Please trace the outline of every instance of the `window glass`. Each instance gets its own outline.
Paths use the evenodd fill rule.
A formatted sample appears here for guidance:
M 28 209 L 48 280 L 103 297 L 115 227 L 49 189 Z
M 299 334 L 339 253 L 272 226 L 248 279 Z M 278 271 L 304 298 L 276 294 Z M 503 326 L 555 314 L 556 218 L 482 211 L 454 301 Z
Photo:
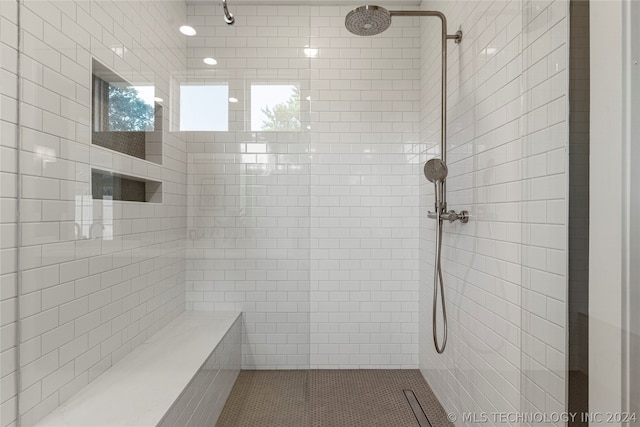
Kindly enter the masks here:
M 251 131 L 300 131 L 300 89 L 298 85 L 292 84 L 251 84 Z
M 229 115 L 229 89 L 227 84 L 211 84 L 207 85 L 199 84 L 182 84 L 180 90 L 180 131 L 228 131 Z

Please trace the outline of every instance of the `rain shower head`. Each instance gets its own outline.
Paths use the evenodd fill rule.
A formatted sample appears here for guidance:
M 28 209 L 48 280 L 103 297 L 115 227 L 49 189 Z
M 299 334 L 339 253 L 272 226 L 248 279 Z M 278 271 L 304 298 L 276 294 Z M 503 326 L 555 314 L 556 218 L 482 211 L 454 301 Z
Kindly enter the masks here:
M 392 16 L 407 17 L 438 17 L 442 22 L 443 42 L 451 38 L 457 45 L 462 39 L 462 32 L 458 30 L 455 34 L 449 35 L 446 32 L 446 18 L 444 14 L 438 11 L 418 10 L 388 10 L 382 7 L 373 5 L 363 5 L 349 12 L 345 19 L 345 27 L 352 33 L 359 36 L 372 36 L 382 33 L 391 26 Z
M 433 158 L 425 163 L 424 170 L 425 177 L 431 182 L 434 183 L 438 181 L 443 182 L 446 178 L 448 174 L 448 168 L 445 162 L 438 158 Z
M 381 33 L 388 29 L 391 24 L 391 15 L 389 11 L 382 7 L 370 5 L 366 5 L 357 8 L 349 12 L 345 19 L 345 26 L 347 30 L 356 35 L 363 36 L 373 36 Z
M 232 13 L 230 13 L 227 7 L 227 5 L 226 0 L 223 0 L 222 3 L 223 3 L 224 19 L 225 23 L 229 25 L 233 25 L 235 22 L 235 18 Z

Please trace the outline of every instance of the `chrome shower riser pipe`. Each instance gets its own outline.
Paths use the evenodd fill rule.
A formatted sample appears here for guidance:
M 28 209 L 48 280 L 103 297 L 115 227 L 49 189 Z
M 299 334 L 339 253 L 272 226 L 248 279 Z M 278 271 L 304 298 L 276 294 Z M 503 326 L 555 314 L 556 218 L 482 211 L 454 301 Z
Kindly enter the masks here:
M 441 21 L 441 41 L 442 45 L 441 70 L 441 133 L 440 146 L 441 160 L 446 163 L 446 159 L 447 115 L 447 40 L 454 40 L 457 45 L 462 39 L 462 31 L 457 31 L 454 35 L 449 35 L 447 31 L 447 22 L 446 17 L 442 12 L 436 11 L 406 11 L 390 10 L 389 13 L 391 16 L 418 17 L 438 17 Z M 446 192 L 446 180 L 442 184 L 441 212 L 446 212 L 447 207 Z

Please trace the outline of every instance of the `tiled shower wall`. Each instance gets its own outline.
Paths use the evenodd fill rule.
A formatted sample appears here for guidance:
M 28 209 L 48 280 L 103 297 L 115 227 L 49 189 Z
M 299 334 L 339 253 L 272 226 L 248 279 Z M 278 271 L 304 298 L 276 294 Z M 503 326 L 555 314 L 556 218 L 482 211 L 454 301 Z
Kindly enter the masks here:
M 46 241 L 24 240 L 24 284 L 37 274 L 53 279 L 42 289 L 25 288 L 23 314 L 35 333 L 23 346 L 26 423 L 39 417 L 170 319 L 181 308 L 183 275 L 182 238 L 188 236 L 187 299 L 189 308 L 245 311 L 244 368 L 346 367 L 417 367 L 418 308 L 420 312 L 420 366 L 447 410 L 536 408 L 555 411 L 564 400 L 566 261 L 565 239 L 566 57 L 566 2 L 519 2 L 428 2 L 423 8 L 443 10 L 449 19 L 451 33 L 460 26 L 466 34 L 462 45 L 449 44 L 450 207 L 470 209 L 474 219 L 467 225 L 446 225 L 444 264 L 451 337 L 444 357 L 434 354 L 430 336 L 433 224 L 424 216 L 432 203 L 432 187 L 423 179 L 420 164 L 437 152 L 439 113 L 439 27 L 437 21 L 399 17 L 385 34 L 367 39 L 350 35 L 342 26 L 348 7 L 236 6 L 238 26 L 226 27 L 216 6 L 182 6 L 161 2 L 25 2 L 25 80 L 24 188 L 40 191 L 25 195 L 23 238 L 49 236 Z M 90 53 L 130 78 L 156 82 L 161 96 L 170 94 L 170 71 L 193 82 L 229 82 L 239 103 L 231 106 L 230 132 L 190 134 L 187 145 L 167 131 L 163 167 L 88 147 L 88 98 Z M 3 146 L 2 217 L 2 426 L 15 421 L 14 327 L 15 267 L 15 156 L 11 76 L 13 2 L 2 2 L 2 142 Z M 103 239 L 100 225 L 85 239 L 74 234 L 75 195 L 88 195 L 89 164 L 165 181 L 165 204 L 114 206 L 114 240 Z M 303 131 L 292 133 L 247 132 L 248 89 L 251 83 L 301 83 Z M 185 72 L 184 41 L 174 30 L 187 10 L 195 26 L 207 24 L 188 44 L 189 72 Z M 87 202 L 93 214 L 82 225 L 101 224 L 104 202 Z M 201 60 L 205 55 L 219 59 L 217 68 L 206 68 Z M 80 318 L 60 325 L 70 307 Z M 315 59 L 304 56 L 306 46 L 319 50 Z M 59 297 L 60 307 L 42 306 Z
M 569 184 L 568 163 L 569 141 L 569 78 L 568 66 L 569 48 L 569 0 L 555 0 L 551 1 L 535 1 L 523 3 L 523 74 L 523 99 L 521 185 L 523 202 L 520 211 L 522 223 L 522 291 L 521 410 L 529 412 L 561 412 L 566 410 L 568 326 L 567 318 L 568 308 L 568 199 Z
M 207 27 L 188 42 L 190 81 L 229 82 L 231 95 L 240 100 L 230 107 L 230 132 L 192 134 L 189 140 L 189 223 L 187 299 L 189 308 L 244 311 L 243 368 L 336 368 L 417 367 L 418 220 L 417 195 L 420 170 L 417 163 L 419 104 L 419 26 L 414 18 L 399 19 L 383 36 L 368 38 L 353 36 L 344 29 L 344 17 L 351 8 L 330 6 L 236 6 L 237 26 L 226 27 L 216 6 L 189 5 L 189 22 Z M 249 132 L 249 88 L 252 83 L 299 83 L 301 90 L 302 132 Z M 215 57 L 219 65 L 210 68 L 202 63 L 202 57 Z M 317 57 L 306 57 L 304 48 L 317 49 Z
M 0 325 L 0 425 L 4 427 L 13 423 L 16 418 L 16 385 L 15 374 L 17 359 L 17 350 L 15 337 L 17 320 L 16 315 L 17 298 L 16 279 L 17 266 L 16 261 L 17 246 L 16 242 L 17 214 L 16 205 L 17 153 L 17 57 L 17 2 L 0 1 L 0 157 L 1 161 L 0 186 Z
M 20 356 L 22 425 L 29 427 L 81 388 L 184 310 L 186 199 L 186 144 L 176 135 L 165 132 L 163 166 L 90 145 L 91 65 L 93 56 L 132 82 L 155 84 L 157 97 L 178 99 L 171 86 L 172 75 L 186 68 L 186 41 L 177 31 L 180 21 L 175 18 L 187 14 L 182 2 L 88 1 L 26 1 L 21 2 L 22 51 L 21 58 L 21 212 L 20 268 L 22 281 L 21 313 L 22 323 Z M 3 261 L 2 268 L 2 427 L 16 424 L 16 303 L 17 241 L 15 175 L 7 173 L 2 182 Z M 91 166 L 163 182 L 163 204 L 109 202 L 91 199 L 90 172 Z M 2 2 L 3 67 L 15 73 L 15 24 L 15 2 Z M 16 172 L 15 127 L 3 121 L 2 135 L 4 171 Z M 15 91 L 11 91 L 12 80 L 3 76 L 3 120 L 15 121 Z M 162 128 L 170 129 L 167 120 Z
M 420 46 L 418 18 L 400 18 L 384 33 L 375 37 L 358 37 L 344 29 L 345 16 L 354 6 L 342 7 L 322 7 L 312 10 L 311 26 L 312 30 L 311 45 L 320 48 L 319 59 L 311 61 L 312 104 L 311 227 L 311 340 L 311 368 L 416 368 L 418 360 L 418 198 L 418 187 L 421 171 L 419 160 L 419 120 Z M 396 6 L 396 9 L 416 8 Z
M 309 42 L 309 18 L 297 5 L 279 11 L 277 6 L 244 6 L 235 8 L 236 26 L 227 26 L 222 19 L 219 6 L 195 4 L 188 6 L 188 22 L 200 32 L 188 41 L 189 82 L 228 83 L 230 96 L 236 97 L 240 102 L 229 104 L 229 132 L 192 133 L 188 139 L 189 199 L 187 266 L 187 308 L 210 310 L 237 310 L 244 312 L 243 351 L 243 368 L 307 368 L 309 363 L 309 135 L 308 129 L 309 63 L 302 50 Z M 301 132 L 253 133 L 248 131 L 249 85 L 255 82 L 269 84 L 297 84 L 301 92 Z M 219 64 L 211 68 L 202 62 L 203 57 L 214 57 Z
M 421 259 L 420 368 L 447 411 L 458 414 L 458 425 L 464 425 L 461 415 L 466 412 L 564 411 L 565 405 L 566 315 L 566 220 L 567 102 L 567 2 L 558 0 L 541 2 L 519 1 L 489 2 L 425 2 L 423 8 L 443 11 L 449 19 L 449 34 L 460 28 L 465 33 L 461 45 L 449 44 L 449 119 L 448 123 L 449 209 L 469 209 L 472 220 L 467 224 L 445 224 L 443 263 L 449 323 L 449 344 L 443 356 L 434 351 L 431 333 L 434 223 L 424 215 L 432 205 L 433 187 L 425 182 L 421 189 Z M 422 139 L 426 147 L 425 158 L 438 155 L 439 119 L 439 26 L 424 22 L 422 36 Z

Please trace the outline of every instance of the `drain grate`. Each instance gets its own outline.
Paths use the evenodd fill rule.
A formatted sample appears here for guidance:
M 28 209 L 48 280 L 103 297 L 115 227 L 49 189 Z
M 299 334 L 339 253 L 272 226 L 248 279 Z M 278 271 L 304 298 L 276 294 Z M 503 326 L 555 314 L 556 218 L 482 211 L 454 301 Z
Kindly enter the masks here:
M 423 410 L 414 393 L 412 390 L 403 390 L 405 396 L 420 427 L 432 427 L 432 426 Z

